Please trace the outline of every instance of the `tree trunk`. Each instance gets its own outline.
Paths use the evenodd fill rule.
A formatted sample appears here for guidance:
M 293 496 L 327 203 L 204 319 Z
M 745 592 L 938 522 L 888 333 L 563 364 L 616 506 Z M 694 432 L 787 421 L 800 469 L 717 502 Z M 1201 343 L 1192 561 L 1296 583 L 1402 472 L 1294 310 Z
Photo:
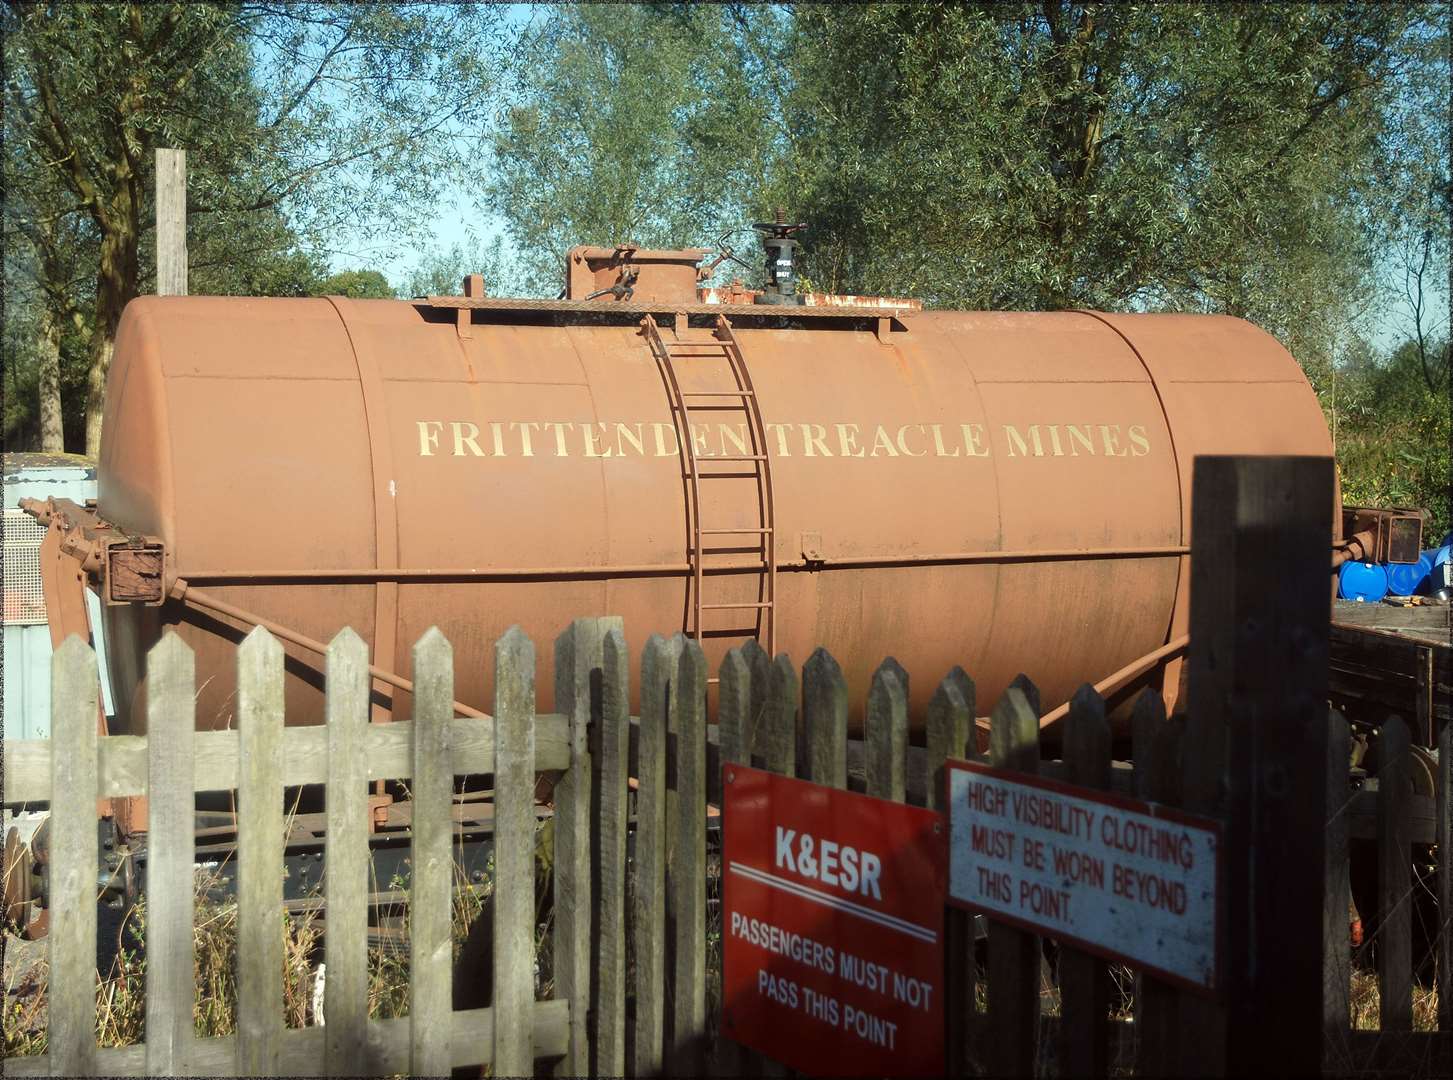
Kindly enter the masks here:
M 86 404 L 86 455 L 93 458 L 99 458 L 102 420 L 107 376 L 113 353 L 116 332 L 124 306 L 135 295 L 138 257 L 135 232 L 124 215 L 116 214 L 115 219 L 127 222 L 127 227 L 105 233 L 100 246 L 100 265 L 97 279 L 96 312 L 91 335 Z
M 48 453 L 61 453 L 65 451 L 60 384 L 60 327 L 48 305 L 42 305 L 39 340 L 40 359 L 38 380 L 40 451 Z
M 114 348 L 114 330 L 98 324 L 92 334 L 90 365 L 88 371 L 85 421 L 86 425 L 86 456 L 94 459 L 99 458 L 106 378 Z

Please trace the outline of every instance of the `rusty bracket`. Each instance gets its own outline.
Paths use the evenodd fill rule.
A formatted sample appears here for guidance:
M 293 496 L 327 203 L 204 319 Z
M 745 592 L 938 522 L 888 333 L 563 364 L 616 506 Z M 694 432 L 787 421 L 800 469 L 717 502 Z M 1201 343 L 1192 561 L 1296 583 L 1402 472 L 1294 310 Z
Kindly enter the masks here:
M 104 555 L 103 600 L 109 606 L 137 603 L 152 607 L 161 606 L 167 597 L 164 579 L 165 547 L 160 541 L 142 537 L 132 537 L 121 540 L 114 540 L 106 545 Z
M 110 525 L 102 519 L 88 506 L 82 506 L 69 499 L 49 498 L 45 500 L 22 499 L 19 504 L 22 511 L 36 519 L 40 524 L 55 528 L 59 534 L 59 552 L 75 561 L 86 574 L 95 576 L 101 569 L 101 551 L 104 541 L 115 535 Z
M 92 505 L 81 506 L 69 499 L 20 499 L 20 508 L 54 533 L 52 559 L 66 558 L 72 562 L 83 583 L 89 578 L 107 605 L 140 603 L 157 608 L 165 601 L 169 585 L 166 579 L 166 545 L 156 537 L 128 533 L 98 515 Z M 67 600 L 61 602 L 62 618 L 73 624 L 76 620 L 65 615 Z M 71 628 L 66 633 L 81 631 Z
M 800 548 L 803 560 L 808 566 L 820 566 L 824 561 L 822 535 L 819 531 L 800 533 Z

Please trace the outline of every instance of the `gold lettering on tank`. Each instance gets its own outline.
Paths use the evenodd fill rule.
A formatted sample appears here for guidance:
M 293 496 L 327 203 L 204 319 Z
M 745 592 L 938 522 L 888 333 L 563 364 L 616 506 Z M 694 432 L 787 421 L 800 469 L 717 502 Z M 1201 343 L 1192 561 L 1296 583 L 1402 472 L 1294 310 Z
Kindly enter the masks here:
M 422 420 L 417 422 L 420 445 L 420 456 L 433 456 L 437 452 L 439 434 L 444 424 L 440 421 L 426 421 Z
M 645 424 L 616 424 L 616 457 L 624 457 L 628 445 L 634 448 L 636 457 L 646 457 L 645 435 L 641 432 Z
M 566 440 L 566 432 L 574 427 L 574 423 L 566 422 L 547 422 L 542 425 L 546 430 L 554 435 L 555 443 L 555 456 L 560 457 L 569 456 Z
M 997 456 L 1009 459 L 1074 458 L 1134 459 L 1151 455 L 1154 441 L 1146 424 L 1093 421 L 1081 423 L 1003 423 L 991 426 L 982 422 L 885 424 L 868 422 L 763 423 L 764 447 L 748 421 L 690 423 L 690 443 L 697 459 L 753 457 L 764 452 L 774 459 L 793 457 L 841 459 L 937 458 L 967 460 Z M 676 423 L 657 421 L 548 421 L 420 419 L 413 422 L 419 457 L 490 458 L 581 458 L 623 460 L 679 457 L 682 433 Z
M 867 454 L 865 448 L 859 446 L 857 441 L 859 429 L 859 425 L 855 423 L 838 423 L 836 429 L 838 434 L 839 456 L 846 457 L 863 457 Z

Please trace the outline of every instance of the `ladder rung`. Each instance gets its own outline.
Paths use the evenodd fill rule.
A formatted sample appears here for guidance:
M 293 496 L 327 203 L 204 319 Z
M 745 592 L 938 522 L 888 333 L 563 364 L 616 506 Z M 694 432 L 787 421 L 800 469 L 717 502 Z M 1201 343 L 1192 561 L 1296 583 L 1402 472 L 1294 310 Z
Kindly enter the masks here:
M 711 456 L 705 456 L 696 458 L 698 463 L 705 462 L 724 461 L 728 462 L 749 461 L 761 461 L 766 460 L 766 455 L 738 455 L 734 456 L 716 455 Z
M 754 603 L 738 603 L 706 604 L 700 605 L 701 610 L 751 609 L 761 609 L 770 608 L 774 605 L 770 602 L 758 602 Z
M 774 530 L 770 528 L 727 528 L 723 529 L 704 529 L 700 530 L 702 535 L 725 535 L 748 534 L 754 535 L 769 534 Z
M 701 392 L 683 392 L 681 396 L 685 398 L 710 397 L 726 397 L 749 398 L 755 397 L 754 393 L 750 391 L 705 391 Z

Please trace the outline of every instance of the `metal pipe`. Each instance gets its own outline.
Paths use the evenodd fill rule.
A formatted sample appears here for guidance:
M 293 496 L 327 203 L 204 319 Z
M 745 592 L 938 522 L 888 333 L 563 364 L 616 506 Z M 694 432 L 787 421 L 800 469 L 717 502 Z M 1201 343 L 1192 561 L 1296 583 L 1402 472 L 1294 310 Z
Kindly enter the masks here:
M 606 565 L 522 568 L 393 569 L 275 570 L 191 570 L 177 578 L 188 582 L 249 581 L 356 581 L 361 582 L 426 580 L 569 579 L 586 577 L 673 576 L 690 574 L 693 568 L 690 562 L 615 566 Z M 914 565 L 934 563 L 1022 562 L 1181 556 L 1191 552 L 1185 544 L 1153 547 L 1089 549 L 1057 549 L 934 553 L 915 555 L 879 555 L 778 562 L 778 570 L 812 570 L 828 567 L 856 567 Z M 761 573 L 765 564 L 745 564 L 737 566 L 706 567 L 705 573 Z
M 1375 546 L 1375 538 L 1372 531 L 1364 530 L 1342 540 L 1333 542 L 1332 569 L 1335 570 L 1345 563 L 1351 561 L 1369 561 Z
M 820 566 L 839 567 L 914 565 L 933 563 L 1019 562 L 1028 561 L 1068 561 L 1082 559 L 1095 559 L 1185 556 L 1191 552 L 1188 545 L 1169 545 L 1145 547 L 1090 549 L 1055 549 L 937 553 L 897 556 L 860 556 L 844 558 L 830 558 L 810 563 L 806 562 L 784 563 L 778 565 L 795 569 Z
M 189 582 L 247 581 L 264 580 L 320 582 L 325 581 L 357 581 L 364 584 L 383 581 L 436 580 L 488 580 L 518 578 L 563 578 L 672 575 L 690 572 L 689 563 L 674 564 L 645 564 L 630 566 L 585 566 L 538 568 L 504 568 L 492 569 L 464 568 L 378 569 L 374 568 L 313 570 L 207 570 L 187 571 L 182 577 Z
M 327 655 L 327 645 L 258 615 L 191 588 L 189 582 L 180 578 L 173 584 L 171 596 L 197 607 L 252 625 L 263 627 L 275 636 L 320 655 Z M 367 668 L 373 677 L 408 693 L 413 694 L 413 683 L 388 670 L 370 664 Z M 456 714 L 461 716 L 488 719 L 490 715 L 455 700 L 453 704 Z
M 1092 688 L 1103 697 L 1114 693 L 1137 677 L 1156 666 L 1160 661 L 1181 653 L 1186 649 L 1190 640 L 1189 635 L 1183 635 L 1125 666 L 1096 683 Z M 1071 704 L 1067 702 L 1041 717 L 1040 727 L 1046 727 L 1067 716 Z M 987 727 L 987 722 L 980 725 Z
M 173 587 L 172 596 L 194 605 L 253 625 L 262 626 L 274 635 L 320 655 L 326 655 L 327 645 L 260 616 L 196 590 L 186 581 L 179 578 Z M 1094 684 L 1095 691 L 1103 696 L 1113 693 L 1135 678 L 1154 667 L 1158 662 L 1184 651 L 1189 644 L 1189 635 L 1184 635 L 1134 661 Z M 392 672 L 369 664 L 370 675 L 412 695 L 414 684 Z M 1065 703 L 1041 718 L 1040 725 L 1044 728 L 1068 715 L 1069 703 Z M 454 705 L 457 714 L 489 719 L 487 714 L 455 700 Z M 978 726 L 988 729 L 988 721 L 984 718 L 978 718 Z

